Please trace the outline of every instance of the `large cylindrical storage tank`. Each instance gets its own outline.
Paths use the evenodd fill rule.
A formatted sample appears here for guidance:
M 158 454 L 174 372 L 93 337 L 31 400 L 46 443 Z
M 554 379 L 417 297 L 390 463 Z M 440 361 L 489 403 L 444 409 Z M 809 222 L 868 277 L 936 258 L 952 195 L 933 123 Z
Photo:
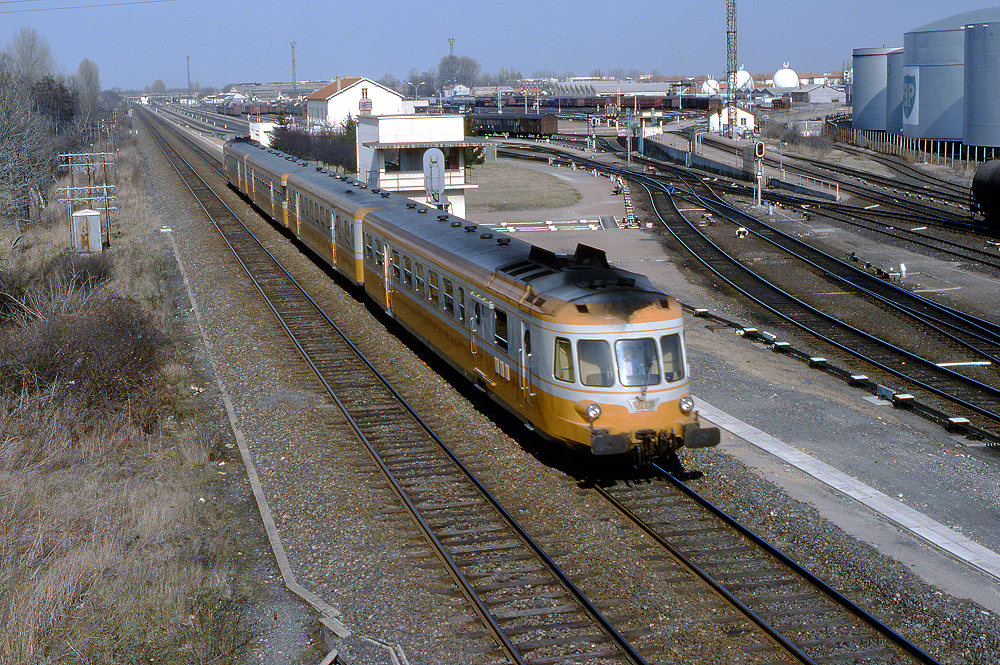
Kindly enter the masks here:
M 973 146 L 1000 146 L 1000 22 L 976 23 L 965 26 L 965 87 L 964 110 L 964 143 Z
M 974 23 L 1000 21 L 1000 7 L 961 13 L 904 33 L 903 99 L 903 134 L 913 138 L 959 140 L 963 138 L 964 122 L 964 88 L 965 26 Z
M 886 95 L 887 73 L 887 55 L 895 48 L 860 48 L 853 50 L 852 64 L 853 68 L 853 128 L 865 130 L 886 130 Z
M 886 129 L 889 133 L 902 134 L 903 73 L 902 75 L 904 61 L 903 48 L 892 50 L 887 56 L 886 107 Z

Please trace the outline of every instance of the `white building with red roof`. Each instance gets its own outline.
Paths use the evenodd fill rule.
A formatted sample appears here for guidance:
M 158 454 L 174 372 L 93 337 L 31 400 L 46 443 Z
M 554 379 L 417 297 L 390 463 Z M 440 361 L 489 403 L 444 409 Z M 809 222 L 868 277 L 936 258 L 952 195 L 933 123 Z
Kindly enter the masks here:
M 337 77 L 328 85 L 306 96 L 306 115 L 307 125 L 311 128 L 340 128 L 348 116 L 356 118 L 363 114 L 368 115 L 381 115 L 398 114 L 404 112 L 403 95 L 372 80 L 365 77 Z

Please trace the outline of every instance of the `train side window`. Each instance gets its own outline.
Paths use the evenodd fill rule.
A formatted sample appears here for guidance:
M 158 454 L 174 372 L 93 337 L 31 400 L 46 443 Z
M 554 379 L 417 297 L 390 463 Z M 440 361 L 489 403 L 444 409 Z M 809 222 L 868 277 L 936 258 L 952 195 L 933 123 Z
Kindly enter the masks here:
M 428 272 L 428 292 L 427 296 L 429 301 L 436 307 L 439 307 L 439 298 L 438 275 L 436 271 L 430 270 Z
M 453 291 L 453 282 L 447 278 L 443 278 L 444 309 L 447 314 L 453 317 L 455 316 L 454 298 Z
M 365 257 L 370 261 L 374 261 L 374 250 L 371 235 L 365 232 L 364 235 Z
M 494 313 L 494 342 L 498 349 L 507 352 L 509 347 L 508 340 L 508 318 L 506 312 L 495 308 Z
M 464 325 L 466 322 L 466 309 L 464 295 L 464 288 L 459 286 L 458 291 L 458 298 L 457 296 L 458 303 L 459 321 Z
M 612 367 L 610 344 L 603 340 L 580 340 L 577 344 L 578 364 L 582 384 L 586 386 L 603 387 L 613 386 L 614 374 Z
M 380 272 L 384 270 L 385 246 L 381 241 L 376 240 L 374 244 L 375 244 L 375 260 L 376 264 L 380 271 Z
M 571 383 L 575 382 L 574 367 L 571 342 L 565 338 L 557 337 L 555 340 L 555 349 L 553 374 L 555 378 L 562 381 Z
M 531 346 L 530 330 L 525 329 L 524 334 L 524 344 L 523 346 L 525 354 L 531 355 L 532 351 Z
M 663 363 L 664 377 L 667 382 L 677 381 L 684 378 L 684 364 L 682 350 L 681 336 L 678 334 L 670 334 L 661 337 L 661 349 L 663 357 Z
M 392 275 L 395 280 L 400 281 L 401 277 L 400 264 L 400 257 L 398 251 L 393 250 L 391 256 Z
M 403 282 L 405 286 L 411 289 L 413 288 L 412 271 L 411 261 L 409 257 L 403 256 Z
M 473 319 L 477 330 L 481 330 L 481 302 L 476 301 L 474 305 L 474 310 Z
M 422 264 L 416 261 L 414 270 L 415 280 L 415 290 L 419 297 L 424 297 L 424 268 Z

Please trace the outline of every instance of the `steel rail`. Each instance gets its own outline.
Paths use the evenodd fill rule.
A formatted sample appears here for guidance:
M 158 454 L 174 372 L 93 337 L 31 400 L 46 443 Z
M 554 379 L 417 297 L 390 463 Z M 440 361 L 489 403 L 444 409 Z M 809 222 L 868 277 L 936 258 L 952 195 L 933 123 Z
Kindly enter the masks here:
M 527 547 L 532 550 L 583 608 L 634 664 L 645 665 L 646 661 L 540 546 L 433 430 L 358 348 L 291 276 L 222 200 L 218 199 L 275 265 L 376 378 L 451 460 L 516 533 Z M 299 351 L 322 382 L 378 464 L 441 557 L 463 591 L 480 613 L 485 613 L 482 617 L 510 657 L 519 664 L 526 663 L 476 593 L 473 585 L 465 577 L 445 547 L 433 533 L 431 528 L 382 460 L 351 414 L 350 409 L 344 405 L 288 324 L 280 314 L 263 288 L 191 186 L 182 175 L 184 182 L 218 230 Z M 195 177 L 202 179 L 180 154 L 175 155 L 191 169 Z M 180 168 L 168 157 L 180 176 Z M 166 156 L 167 151 L 160 145 Z M 211 187 L 201 181 L 211 191 Z
M 657 463 L 651 463 L 652 468 L 659 472 L 663 478 L 691 499 L 782 563 L 790 568 L 823 593 L 916 659 L 925 665 L 940 665 L 939 662 L 880 620 L 845 596 L 771 543 L 727 513 Z

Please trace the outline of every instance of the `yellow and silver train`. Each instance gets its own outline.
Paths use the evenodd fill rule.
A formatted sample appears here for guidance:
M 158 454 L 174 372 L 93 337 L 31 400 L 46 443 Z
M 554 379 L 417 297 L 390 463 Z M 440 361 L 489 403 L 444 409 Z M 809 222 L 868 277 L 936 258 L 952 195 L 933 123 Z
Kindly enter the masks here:
M 529 427 L 551 440 L 588 448 L 595 455 L 635 454 L 643 458 L 671 454 L 683 445 L 694 449 L 718 444 L 719 429 L 700 427 L 689 387 L 689 371 L 684 348 L 682 311 L 677 301 L 654 287 L 645 276 L 609 266 L 603 251 L 580 244 L 573 255 L 559 255 L 395 194 L 379 190 L 247 140 L 234 140 L 224 146 L 224 164 L 229 181 L 275 221 L 289 229 L 327 263 L 355 283 L 390 316 Z

